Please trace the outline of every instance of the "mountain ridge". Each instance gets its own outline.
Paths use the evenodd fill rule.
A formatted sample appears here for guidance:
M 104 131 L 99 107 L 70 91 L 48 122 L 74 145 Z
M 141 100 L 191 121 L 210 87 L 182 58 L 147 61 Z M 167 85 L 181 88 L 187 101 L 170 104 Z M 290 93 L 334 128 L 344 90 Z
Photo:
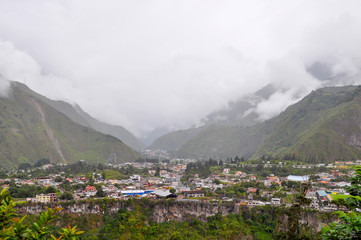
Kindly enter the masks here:
M 267 121 L 249 126 L 216 125 L 204 127 L 197 133 L 179 145 L 176 154 L 183 157 L 204 158 L 222 158 L 240 156 L 253 159 L 257 159 L 266 155 L 285 160 L 299 160 L 309 162 L 328 162 L 341 159 L 354 159 L 361 158 L 361 130 L 359 124 L 361 118 L 358 113 L 361 112 L 361 86 L 346 86 L 344 87 L 327 87 L 312 92 L 297 103 L 290 106 L 279 115 Z M 159 143 L 171 138 L 176 139 L 177 131 L 164 136 L 155 142 Z
M 55 163 L 69 163 L 83 159 L 93 163 L 118 163 L 126 161 L 133 161 L 140 156 L 121 141 L 114 137 L 109 135 L 105 135 L 90 128 L 81 125 L 73 121 L 63 113 L 57 110 L 45 102 L 18 87 L 16 83 L 11 83 L 11 93 L 9 97 L 0 97 L 0 167 L 4 169 L 14 169 L 21 163 L 33 163 L 42 158 L 46 158 Z
M 42 95 L 37 93 L 24 84 L 18 82 L 14 82 L 15 85 L 28 93 L 33 96 L 40 99 L 48 104 L 52 106 L 59 111 L 63 113 L 72 120 L 86 127 L 88 127 L 105 134 L 111 135 L 117 138 L 135 150 L 139 151 L 143 149 L 144 145 L 131 133 L 123 127 L 109 124 L 100 121 L 96 119 L 87 113 L 77 104 L 73 105 L 67 102 L 59 100 L 52 100 Z

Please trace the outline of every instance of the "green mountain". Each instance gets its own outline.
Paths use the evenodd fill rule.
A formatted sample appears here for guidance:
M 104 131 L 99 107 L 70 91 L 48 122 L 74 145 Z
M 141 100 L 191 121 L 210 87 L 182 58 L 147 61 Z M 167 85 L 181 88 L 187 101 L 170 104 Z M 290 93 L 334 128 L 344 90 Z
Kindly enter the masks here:
M 33 163 L 42 158 L 46 158 L 53 162 L 60 162 L 67 163 L 77 161 L 81 159 L 94 163 L 117 163 L 134 160 L 139 156 L 136 152 L 115 137 L 103 134 L 88 127 L 83 126 L 73 121 L 67 116 L 44 101 L 44 97 L 38 95 L 30 94 L 29 91 L 24 91 L 24 85 L 13 82 L 10 97 L 6 98 L 0 98 L 0 167 L 6 169 L 16 168 L 21 163 L 29 162 Z
M 211 155 L 215 151 L 207 152 L 208 148 L 203 148 L 205 152 L 201 153 L 198 153 L 197 147 L 190 145 L 183 146 L 183 145 L 204 130 L 203 135 L 208 135 L 213 131 L 218 132 L 218 134 L 223 134 L 216 129 L 222 129 L 233 126 L 233 131 L 240 132 L 245 127 L 247 128 L 256 125 L 258 116 L 256 113 L 246 113 L 250 110 L 255 107 L 255 104 L 266 99 L 276 91 L 276 88 L 270 84 L 269 84 L 252 94 L 254 95 L 246 96 L 234 102 L 230 102 L 228 107 L 213 112 L 209 114 L 202 120 L 204 126 L 197 128 L 193 128 L 171 132 L 157 138 L 148 148 L 151 149 L 160 149 L 172 152 L 180 150 L 182 146 L 183 148 L 182 152 L 192 152 L 191 156 L 204 157 Z M 202 135 L 195 138 L 199 139 L 194 141 L 202 141 Z M 252 150 L 245 149 L 244 153 L 247 154 Z M 218 149 L 220 146 L 213 146 L 212 149 Z M 208 145 L 213 143 L 209 142 L 202 145 Z M 193 150 L 188 150 L 188 148 L 193 148 Z
M 330 87 L 314 91 L 299 102 L 289 107 L 278 116 L 262 123 L 249 126 L 215 125 L 201 128 L 199 132 L 195 134 L 188 133 L 188 138 L 178 142 L 177 150 L 178 155 L 184 157 L 207 158 L 222 158 L 240 156 L 257 159 L 265 155 L 269 155 L 284 160 L 299 160 L 311 162 L 329 162 L 342 159 L 349 160 L 361 158 L 361 87 L 349 86 L 345 87 Z M 165 139 L 178 139 L 179 132 L 174 132 L 157 139 L 156 143 L 165 142 Z M 157 145 L 161 149 L 162 145 Z
M 181 130 L 173 132 L 166 134 L 159 138 L 155 140 L 151 146 L 148 148 L 153 149 L 160 149 L 165 150 L 170 152 L 174 152 L 179 150 L 183 144 L 184 144 L 188 141 L 193 137 L 200 133 L 204 128 L 193 128 L 191 129 L 185 130 Z
M 189 158 L 203 158 L 201 159 L 217 158 L 224 159 L 228 157 L 240 156 L 249 157 L 255 152 L 262 139 L 261 131 L 257 127 L 259 125 L 251 127 L 227 126 L 211 126 L 205 129 L 198 134 L 194 136 L 180 147 L 178 154 L 182 157 Z
M 313 92 L 307 96 L 300 102 L 291 106 L 276 118 L 271 121 L 275 121 L 275 127 L 258 148 L 254 156 L 257 157 L 266 154 L 286 158 L 297 158 L 311 162 L 328 162 L 342 159 L 349 160 L 357 159 L 361 157 L 361 99 L 361 87 L 348 86 L 346 87 L 334 87 L 324 88 Z
M 16 86 L 23 91 L 39 99 L 53 107 L 57 110 L 63 113 L 73 121 L 82 125 L 93 129 L 102 133 L 111 135 L 119 139 L 132 148 L 138 151 L 143 150 L 144 146 L 135 136 L 123 127 L 119 126 L 111 125 L 100 121 L 94 118 L 87 113 L 82 110 L 79 105 L 72 105 L 66 102 L 62 101 L 57 101 L 49 99 L 33 91 L 25 85 L 17 82 Z

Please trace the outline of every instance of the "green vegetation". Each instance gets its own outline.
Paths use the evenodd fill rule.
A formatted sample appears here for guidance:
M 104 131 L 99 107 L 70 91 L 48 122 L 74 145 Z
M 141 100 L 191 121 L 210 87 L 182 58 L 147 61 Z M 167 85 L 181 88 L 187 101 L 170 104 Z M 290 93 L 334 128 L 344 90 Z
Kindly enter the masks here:
M 64 192 L 64 193 L 60 195 L 59 199 L 64 200 L 73 200 L 74 198 L 72 194 L 73 193 L 71 193 L 67 191 Z
M 0 239 L 11 239 L 15 240 L 19 239 L 52 239 L 77 240 L 82 233 L 82 231 L 78 231 L 76 227 L 70 228 L 72 227 L 63 228 L 59 231 L 55 235 L 51 234 L 51 225 L 55 220 L 59 218 L 57 215 L 61 209 L 59 208 L 52 209 L 48 208 L 47 210 L 42 212 L 38 218 L 34 221 L 29 224 L 25 224 L 26 215 L 20 218 L 17 217 L 18 214 L 16 213 L 15 204 L 8 192 L 4 188 L 0 194 Z
M 361 106 L 361 87 L 343 87 L 324 88 L 313 92 L 297 103 L 289 107 L 277 117 L 257 125 L 246 127 L 226 125 L 217 125 L 175 132 L 166 135 L 155 141 L 154 147 L 174 151 L 178 151 L 178 155 L 185 157 L 194 157 L 206 159 L 213 158 L 224 159 L 230 156 L 242 156 L 246 158 L 257 159 L 267 156 L 283 161 L 318 163 L 332 162 L 336 160 L 353 160 L 361 158 L 361 151 L 357 146 L 361 132 L 359 127 Z M 168 142 L 176 141 L 170 146 Z
M 335 203 L 341 203 L 352 211 L 346 213 L 341 211 L 334 212 L 340 217 L 341 222 L 333 222 L 328 226 L 323 228 L 322 239 L 325 240 L 342 240 L 347 239 L 345 240 L 361 239 L 361 215 L 359 209 L 361 206 L 361 167 L 359 166 L 355 168 L 356 172 L 352 179 L 352 183 L 351 187 L 348 187 L 347 190 L 351 196 L 343 195 L 335 198 L 333 197 Z
M 197 218 L 184 214 L 182 222 L 172 220 L 159 223 L 154 222 L 155 210 L 160 208 L 171 209 L 175 207 L 183 208 L 182 204 L 189 203 L 178 203 L 173 200 L 155 201 L 144 199 L 123 201 L 119 210 L 115 213 L 110 214 L 107 210 L 115 206 L 116 201 L 107 199 L 82 200 L 78 204 L 86 204 L 90 207 L 97 205 L 104 214 L 76 214 L 62 213 L 58 214 L 59 210 L 48 210 L 39 216 L 33 215 L 28 215 L 18 221 L 22 227 L 32 229 L 22 231 L 19 227 L 17 220 L 13 222 L 9 218 L 3 222 L 9 222 L 8 227 L 2 229 L 10 229 L 9 224 L 14 224 L 12 230 L 16 235 L 19 231 L 23 235 L 32 232 L 44 234 L 36 238 L 28 237 L 20 238 L 10 237 L 10 239 L 47 239 L 52 235 L 57 237 L 64 236 L 60 239 L 66 239 L 71 234 L 76 240 L 81 232 L 73 228 L 61 228 L 60 225 L 77 225 L 81 229 L 87 229 L 79 238 L 84 239 L 203 239 L 318 239 L 315 229 L 300 223 L 300 216 L 305 214 L 305 218 L 310 219 L 306 214 L 318 214 L 314 212 L 303 212 L 295 211 L 290 208 L 284 208 L 269 206 L 248 208 L 242 207 L 238 214 L 230 214 L 224 217 L 219 213 L 209 217 L 201 216 Z M 0 216 L 6 215 L 7 200 L 1 202 Z M 285 226 L 282 219 L 286 218 L 291 219 L 295 215 L 295 220 L 290 222 Z M 74 201 L 60 203 L 61 206 L 74 205 Z M 301 207 L 304 202 L 303 198 L 297 197 L 297 201 Z M 33 227 L 36 223 L 44 225 L 41 229 Z M 0 230 L 0 237 L 4 236 L 2 232 Z M 14 210 L 15 204 L 11 205 Z M 296 228 L 293 223 L 298 224 Z M 11 198 L 7 193 L 6 197 Z M 234 205 L 229 203 L 229 207 Z M 51 227 L 48 222 L 52 222 Z M 328 216 L 325 216 L 327 222 Z M 11 211 L 15 214 L 15 210 Z
M 42 187 L 34 185 L 27 185 L 27 184 L 20 186 L 14 185 L 16 184 L 12 181 L 9 185 L 9 192 L 12 198 L 29 198 L 34 197 L 38 194 L 55 193 L 59 191 L 53 187 Z
M 182 145 L 188 141 L 194 136 L 196 135 L 204 129 L 202 128 L 194 128 L 196 129 L 182 130 L 181 130 L 167 134 L 155 140 L 151 146 L 148 148 L 153 149 L 160 149 L 165 150 L 171 152 L 179 150 Z
M 260 208 L 255 208 L 251 210 L 246 209 L 240 214 L 233 214 L 226 216 L 219 214 L 207 218 L 206 223 L 190 216 L 188 220 L 183 222 L 171 221 L 158 224 L 151 220 L 151 216 L 154 205 L 148 201 L 138 201 L 134 202 L 130 201 L 127 206 L 133 209 L 133 211 L 129 211 L 122 207 L 115 215 L 104 215 L 102 225 L 99 229 L 96 239 L 189 239 L 236 239 L 240 238 L 267 239 L 271 239 L 278 234 L 275 233 L 277 213 L 277 209 L 272 207 Z
M 114 137 L 97 132 L 72 121 L 66 116 L 38 98 L 34 95 L 30 94 L 22 89 L 18 84 L 12 83 L 12 97 L 6 98 L 0 98 L 0 167 L 4 169 L 17 169 L 20 164 L 21 169 L 26 169 L 30 166 L 25 163 L 33 164 L 40 159 L 49 159 L 51 163 L 58 162 L 73 162 L 82 159 L 95 163 L 102 162 L 106 162 L 117 163 L 127 161 L 133 161 L 139 156 L 133 150 Z
M 48 159 L 41 159 L 37 161 L 34 165 L 34 167 L 41 167 L 47 164 L 50 164 L 50 160 Z
M 104 179 L 117 179 L 119 180 L 124 178 L 124 174 L 123 176 L 119 171 L 108 169 L 104 169 L 102 173 Z
M 122 206 L 116 213 L 110 214 L 106 211 L 115 203 L 104 199 L 86 201 L 86 203 L 100 206 L 105 213 L 102 215 L 70 214 L 66 213 L 57 221 L 71 225 L 78 224 L 80 229 L 90 229 L 82 235 L 83 239 L 184 239 L 292 239 L 319 239 L 316 230 L 313 226 L 308 227 L 300 222 L 297 234 L 298 238 L 289 238 L 297 235 L 290 235 L 289 226 L 284 224 L 283 220 L 293 212 L 288 208 L 282 208 L 270 206 L 258 207 L 249 208 L 245 207 L 240 210 L 239 214 L 230 214 L 224 217 L 219 213 L 209 217 L 201 216 L 197 218 L 185 214 L 182 221 L 169 220 L 159 223 L 154 222 L 154 210 L 161 206 L 166 208 L 183 207 L 174 201 L 166 201 L 158 202 L 145 199 L 137 200 L 130 200 L 123 202 Z M 317 217 L 318 212 L 303 212 L 305 218 L 309 219 Z M 330 216 L 321 216 L 327 220 Z M 167 216 L 170 220 L 172 216 Z
M 76 105 L 75 106 L 63 101 L 55 101 L 47 98 L 33 91 L 23 84 L 18 82 L 14 83 L 17 88 L 21 90 L 49 105 L 58 111 L 65 115 L 74 122 L 79 124 L 85 127 L 90 128 L 107 135 L 110 135 L 122 140 L 122 141 L 133 149 L 138 150 L 142 150 L 143 146 L 138 139 L 123 127 L 119 126 L 110 125 L 99 121 L 88 114 L 81 109 L 80 106 Z

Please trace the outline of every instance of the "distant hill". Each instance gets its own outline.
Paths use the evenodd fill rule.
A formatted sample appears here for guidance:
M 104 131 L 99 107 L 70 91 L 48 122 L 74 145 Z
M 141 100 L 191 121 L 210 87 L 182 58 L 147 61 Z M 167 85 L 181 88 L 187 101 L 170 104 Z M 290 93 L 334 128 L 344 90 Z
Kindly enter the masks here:
M 220 158 L 233 157 L 237 155 L 249 158 L 259 158 L 265 155 L 276 157 L 285 160 L 299 160 L 311 162 L 329 162 L 340 159 L 349 160 L 361 158 L 361 87 L 349 86 L 345 87 L 329 87 L 314 91 L 299 102 L 289 107 L 278 116 L 265 122 L 251 125 L 216 124 L 198 129 L 198 132 L 187 130 L 170 133 L 156 140 L 152 147 L 159 147 L 161 150 L 166 139 L 182 139 L 177 144 L 173 144 L 176 148 L 169 148 L 164 150 L 176 150 L 178 155 L 184 157 L 209 158 L 209 157 Z M 187 133 L 187 138 L 178 137 L 180 133 Z
M 166 134 L 159 138 L 155 140 L 151 146 L 148 148 L 153 149 L 160 149 L 165 150 L 170 152 L 174 152 L 179 150 L 183 144 L 184 144 L 188 141 L 193 137 L 200 133 L 204 128 L 193 128 L 191 129 L 185 130 L 181 130 L 173 132 Z
M 217 131 L 218 128 L 222 129 L 233 126 L 235 131 L 239 131 L 244 127 L 250 127 L 259 123 L 257 114 L 253 112 L 248 114 L 248 111 L 255 107 L 255 105 L 262 100 L 266 99 L 276 92 L 275 86 L 268 84 L 251 95 L 242 98 L 234 102 L 230 102 L 228 107 L 212 112 L 202 119 L 203 125 L 202 127 L 188 129 L 171 132 L 157 138 L 148 148 L 151 149 L 160 149 L 172 152 L 180 150 L 182 145 L 205 129 L 205 132 Z M 195 156 L 207 156 L 213 153 L 211 152 L 204 153 L 200 155 L 196 154 L 191 154 Z M 186 146 L 182 148 L 187 152 L 189 152 L 183 148 L 189 148 Z M 251 152 L 246 149 L 245 148 L 245 152 Z M 205 148 L 204 150 L 209 150 Z
M 94 118 L 87 113 L 82 110 L 79 105 L 72 105 L 66 102 L 62 101 L 57 101 L 49 99 L 33 91 L 25 85 L 19 82 L 15 83 L 16 87 L 36 98 L 39 99 L 53 107 L 57 110 L 63 113 L 72 120 L 82 125 L 93 129 L 98 131 L 102 133 L 111 135 L 117 138 L 135 150 L 139 151 L 143 149 L 144 145 L 131 133 L 123 127 L 119 126 L 111 125 L 100 121 Z
M 33 92 L 24 85 L 13 82 L 9 98 L 0 98 L 0 167 L 6 169 L 12 169 L 17 167 L 21 163 L 33 163 L 42 158 L 46 158 L 53 162 L 60 162 L 67 163 L 77 161 L 81 159 L 94 163 L 118 163 L 126 161 L 132 161 L 139 157 L 137 153 L 117 138 L 99 132 L 73 121 L 66 115 L 49 104 L 47 100 L 40 95 Z M 67 103 L 61 102 L 57 103 L 68 107 Z
M 361 87 L 349 86 L 347 87 L 330 87 L 321 89 L 313 92 L 307 96 L 301 101 L 293 105 L 288 108 L 276 118 L 271 120 L 275 122 L 275 126 L 259 147 L 254 156 L 255 157 L 266 154 L 290 159 L 295 158 L 304 159 L 310 162 L 328 162 L 341 159 L 350 160 L 361 158 Z

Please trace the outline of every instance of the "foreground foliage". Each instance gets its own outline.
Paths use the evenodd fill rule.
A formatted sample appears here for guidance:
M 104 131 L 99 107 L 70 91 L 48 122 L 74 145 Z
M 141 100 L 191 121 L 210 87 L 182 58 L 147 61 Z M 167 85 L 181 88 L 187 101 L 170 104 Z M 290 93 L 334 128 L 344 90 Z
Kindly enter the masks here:
M 51 223 L 60 217 L 56 214 L 62 209 L 60 208 L 47 208 L 47 210 L 42 212 L 36 221 L 29 225 L 26 225 L 24 222 L 27 216 L 17 217 L 16 209 L 15 207 L 16 205 L 12 198 L 6 190 L 7 189 L 3 189 L 0 194 L 0 239 L 41 239 L 59 239 L 69 239 L 74 240 L 79 239 L 79 237 L 83 232 L 77 230 L 76 226 L 72 228 L 70 226 L 63 228 L 58 232 L 57 236 L 51 235 Z
M 334 213 L 339 215 L 341 222 L 334 222 L 327 226 L 323 228 L 323 232 L 322 237 L 323 240 L 334 240 L 343 239 L 348 240 L 361 239 L 361 214 L 359 210 L 361 206 L 361 199 L 360 201 L 361 193 L 361 167 L 359 166 L 355 168 L 355 174 L 352 179 L 351 186 L 346 189 L 350 193 L 350 197 L 344 199 L 343 204 L 347 207 L 353 211 L 346 213 L 338 211 Z

